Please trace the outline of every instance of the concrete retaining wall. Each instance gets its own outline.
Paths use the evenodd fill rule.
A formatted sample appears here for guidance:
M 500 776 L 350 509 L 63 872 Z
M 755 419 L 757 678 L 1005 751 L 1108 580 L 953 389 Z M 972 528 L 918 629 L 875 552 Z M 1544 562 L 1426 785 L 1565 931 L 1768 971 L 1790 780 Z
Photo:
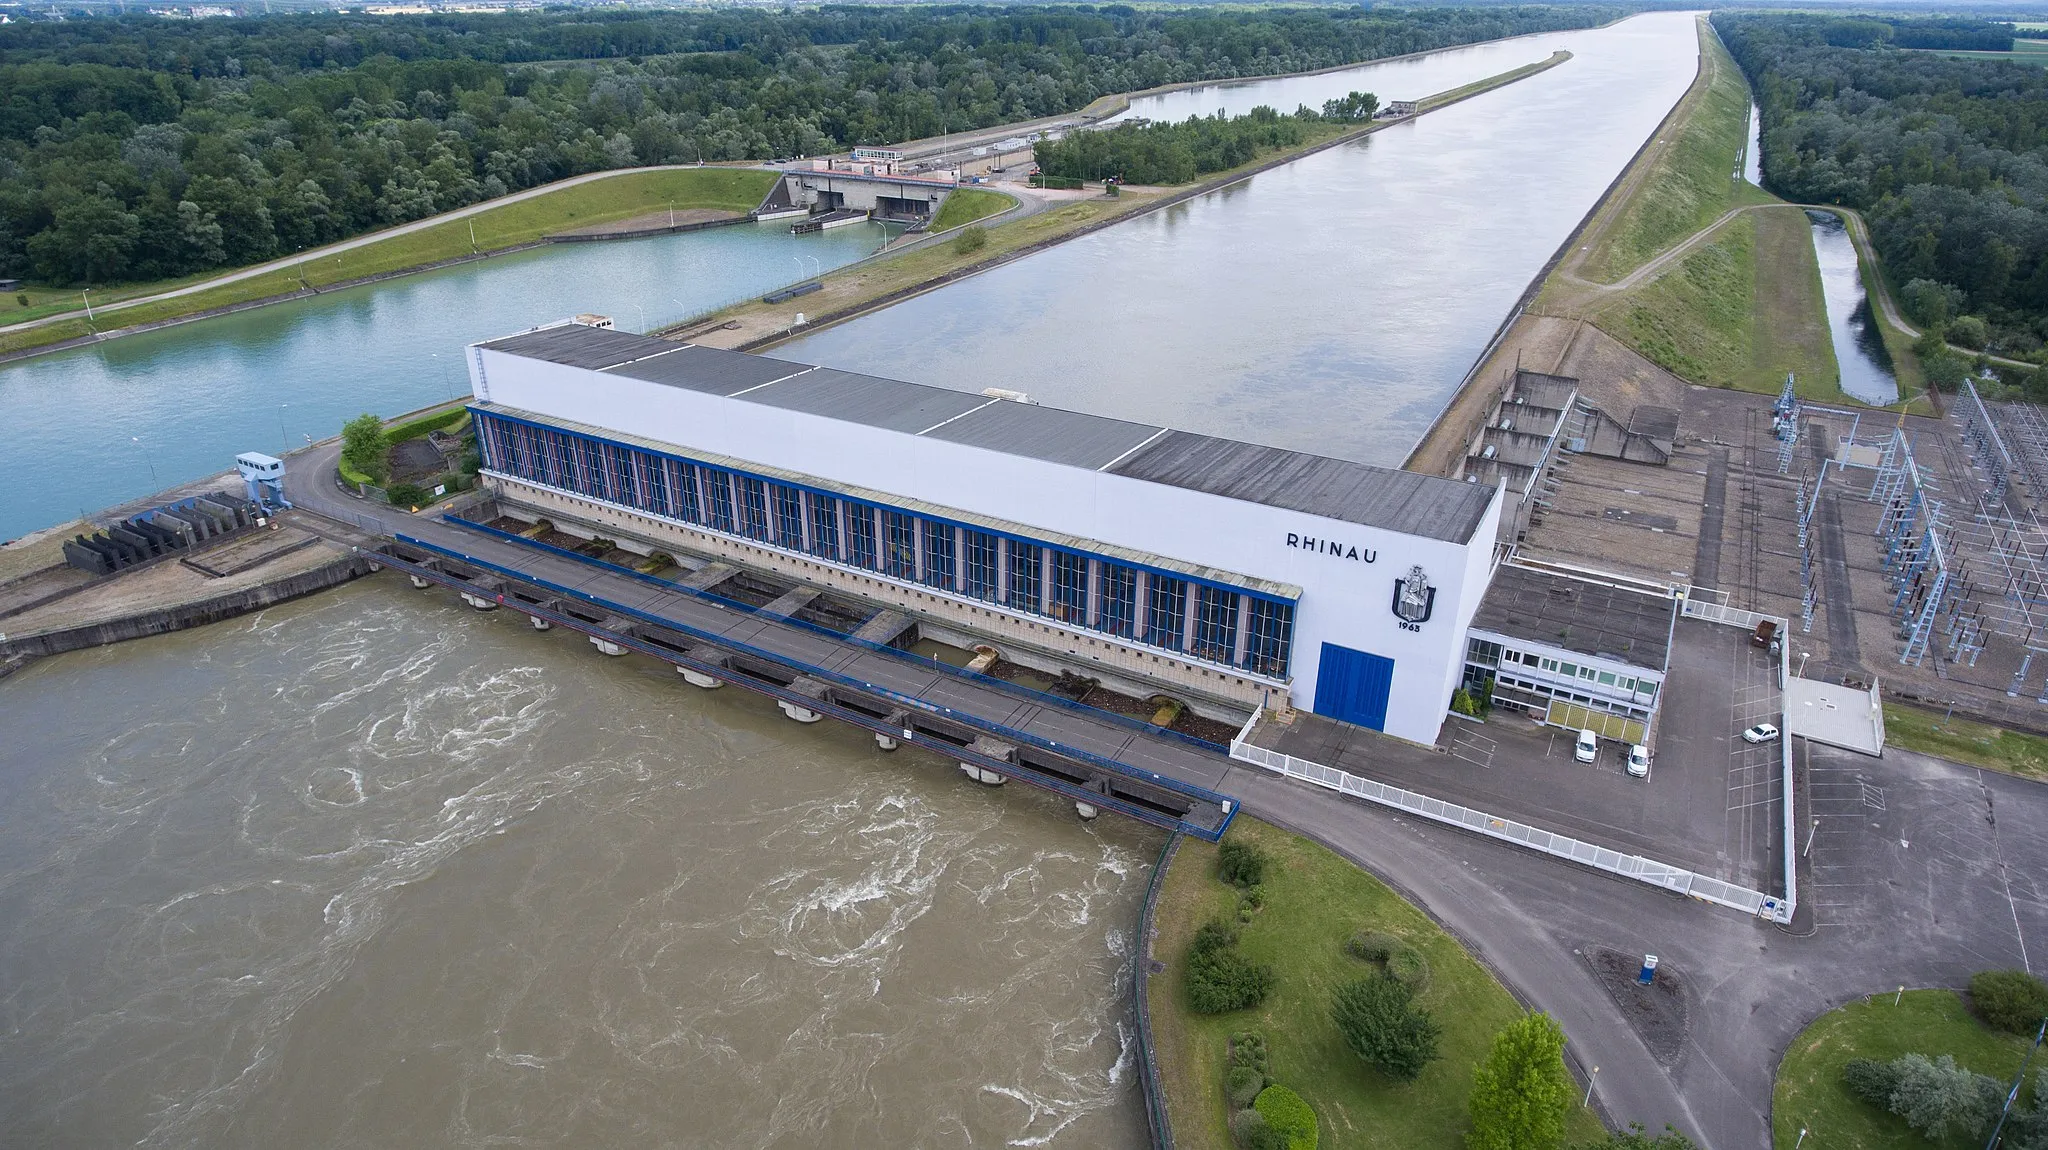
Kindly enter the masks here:
M 0 661 L 15 655 L 41 656 L 99 646 L 181 630 L 225 620 L 344 583 L 369 573 L 373 555 L 355 554 L 281 580 L 207 599 L 83 626 L 13 639 L 0 639 Z

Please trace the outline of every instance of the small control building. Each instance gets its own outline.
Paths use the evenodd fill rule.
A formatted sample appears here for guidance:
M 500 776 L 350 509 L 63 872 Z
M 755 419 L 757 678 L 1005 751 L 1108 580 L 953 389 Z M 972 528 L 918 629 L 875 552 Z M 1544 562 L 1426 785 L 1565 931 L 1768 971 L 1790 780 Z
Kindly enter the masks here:
M 1466 668 L 1465 634 L 1490 578 L 1501 498 L 1495 488 L 870 375 L 567 323 L 473 345 L 469 359 L 485 486 L 505 500 L 550 516 L 858 595 L 996 643 L 1027 646 L 1107 676 L 1163 684 L 1177 695 L 1239 711 L 1290 704 L 1419 742 L 1433 742 Z

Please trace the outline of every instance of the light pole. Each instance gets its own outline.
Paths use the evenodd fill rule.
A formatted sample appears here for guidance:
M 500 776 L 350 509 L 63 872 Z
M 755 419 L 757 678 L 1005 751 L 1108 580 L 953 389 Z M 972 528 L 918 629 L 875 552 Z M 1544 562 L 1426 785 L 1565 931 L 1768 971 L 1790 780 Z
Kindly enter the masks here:
M 645 319 L 644 306 L 636 302 L 635 306 L 640 318 L 640 334 L 646 334 L 647 328 Z
M 285 428 L 285 417 L 284 413 L 289 403 L 280 403 L 278 407 L 280 426 L 281 440 L 285 451 L 289 452 L 289 440 L 288 433 Z
M 96 321 L 89 300 L 89 294 L 90 288 L 85 288 L 81 293 L 88 316 L 89 327 L 97 334 L 96 327 Z
M 1810 852 L 1820 820 L 1818 817 L 1813 817 L 1808 838 L 1802 853 L 1802 857 L 1806 857 L 1810 856 Z
M 1588 1080 L 1587 1090 L 1582 1104 L 1582 1108 L 1589 1108 L 1591 1095 L 1592 1094 L 1599 1070 L 1599 1066 L 1594 1066 Z
M 1795 1143 L 1795 1150 L 1799 1150 L 1799 1148 L 1803 1143 L 1804 1138 L 1809 1134 L 1808 1128 L 1802 1127 Z
M 135 444 L 141 452 L 149 469 L 151 480 L 153 484 L 157 482 L 157 478 L 154 472 L 153 463 L 149 455 L 147 448 L 138 437 L 131 437 L 131 442 Z
M 1799 668 L 1795 677 L 1803 677 L 1803 669 L 1807 659 L 1811 656 L 1811 651 L 1801 651 Z

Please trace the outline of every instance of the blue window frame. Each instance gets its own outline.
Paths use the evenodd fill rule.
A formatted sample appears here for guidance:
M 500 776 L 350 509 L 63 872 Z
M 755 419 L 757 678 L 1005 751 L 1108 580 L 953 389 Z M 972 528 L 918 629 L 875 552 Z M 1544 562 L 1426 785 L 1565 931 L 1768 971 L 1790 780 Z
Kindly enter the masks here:
M 615 501 L 628 506 L 638 506 L 638 487 L 634 457 L 637 453 L 630 449 L 615 446 L 608 451 L 616 480 L 612 486 L 615 493 Z
M 572 441 L 567 435 L 559 432 L 546 432 L 542 444 L 549 483 L 566 490 L 578 490 Z
M 847 553 L 845 561 L 853 566 L 871 570 L 875 569 L 877 561 L 877 540 L 874 507 L 849 500 L 845 501 L 847 528 Z
M 991 533 L 967 529 L 962 532 L 965 554 L 963 592 L 970 597 L 992 602 L 999 598 L 998 567 L 999 537 Z
M 606 482 L 605 470 L 598 441 L 579 437 L 578 444 L 579 469 L 582 474 L 585 493 L 597 499 L 609 499 L 609 488 Z
M 689 522 L 702 523 L 703 517 L 699 486 L 699 470 L 693 464 L 679 464 L 678 473 L 678 516 Z
M 791 550 L 803 551 L 803 523 L 802 492 L 798 488 L 777 484 L 773 488 L 775 506 L 776 540 L 778 545 Z
M 931 586 L 950 590 L 954 587 L 955 559 L 954 528 L 949 524 L 925 520 L 923 524 L 924 546 L 923 582 Z
M 770 539 L 770 527 L 767 502 L 766 486 L 762 480 L 746 476 L 736 475 L 735 479 L 739 486 L 742 516 L 741 531 L 746 537 L 764 542 Z
M 642 458 L 647 471 L 649 505 L 656 514 L 674 518 L 675 512 L 669 498 L 669 486 L 667 474 L 668 462 L 664 457 L 657 455 L 647 455 Z
M 1042 599 L 1043 581 L 1042 568 L 1043 546 L 1009 538 L 1006 542 L 1007 548 L 1008 574 L 1006 604 L 1013 609 L 1038 614 L 1045 613 Z
M 810 553 L 836 562 L 841 559 L 839 520 L 839 499 L 814 493 L 811 496 L 811 534 Z
M 717 530 L 732 533 L 736 532 L 734 498 L 729 475 L 722 471 L 710 468 L 700 468 L 707 496 L 708 525 Z
M 1248 595 L 1246 656 L 1244 665 L 1253 672 L 1274 677 L 1286 677 L 1291 654 L 1293 604 Z
M 1147 643 L 1177 651 L 1182 649 L 1187 600 L 1187 580 L 1154 574 L 1149 579 L 1144 639 Z
M 1100 564 L 1097 585 L 1097 607 L 1095 625 L 1097 629 L 1125 638 L 1132 638 L 1135 632 L 1137 572 L 1134 568 L 1104 562 Z
M 1084 626 L 1088 624 L 1087 611 L 1089 561 L 1086 556 L 1054 549 L 1051 553 L 1052 581 L 1049 614 L 1063 622 Z
M 1238 593 L 1199 583 L 1196 587 L 1196 610 L 1193 653 L 1200 657 L 1223 663 L 1234 663 L 1238 623 Z
M 885 510 L 881 512 L 883 527 L 883 572 L 893 577 L 914 581 L 917 576 L 916 523 L 912 516 L 899 512 Z

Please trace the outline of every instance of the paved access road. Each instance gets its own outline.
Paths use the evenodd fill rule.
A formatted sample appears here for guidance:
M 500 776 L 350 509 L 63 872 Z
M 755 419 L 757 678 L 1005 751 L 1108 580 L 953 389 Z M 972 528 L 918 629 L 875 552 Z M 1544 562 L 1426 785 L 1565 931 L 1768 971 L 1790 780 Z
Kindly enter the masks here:
M 1526 1001 L 1560 1019 L 1579 1063 L 1600 1068 L 1594 1093 L 1612 1120 L 1676 1125 L 1713 1150 L 1769 1147 L 1769 1104 L 1776 1066 L 1793 1037 L 1820 1013 L 1855 997 L 1904 986 L 1960 985 L 1979 968 L 2027 965 L 2048 927 L 2048 837 L 2013 829 L 2048 826 L 2048 787 L 1895 750 L 1879 761 L 1801 744 L 1819 823 L 1802 895 L 1813 912 L 1793 928 L 1780 928 L 1394 813 L 1211 755 L 1215 790 L 1242 798 L 1246 812 L 1313 836 L 1397 887 L 1443 922 Z M 1660 955 L 1661 969 L 1684 986 L 1690 1028 L 1682 1052 L 1668 1065 L 1659 1062 L 1609 999 L 1583 956 L 1594 947 Z M 291 495 L 306 509 L 371 528 L 428 537 L 431 524 L 345 497 L 334 486 L 335 443 L 294 454 L 288 462 Z

